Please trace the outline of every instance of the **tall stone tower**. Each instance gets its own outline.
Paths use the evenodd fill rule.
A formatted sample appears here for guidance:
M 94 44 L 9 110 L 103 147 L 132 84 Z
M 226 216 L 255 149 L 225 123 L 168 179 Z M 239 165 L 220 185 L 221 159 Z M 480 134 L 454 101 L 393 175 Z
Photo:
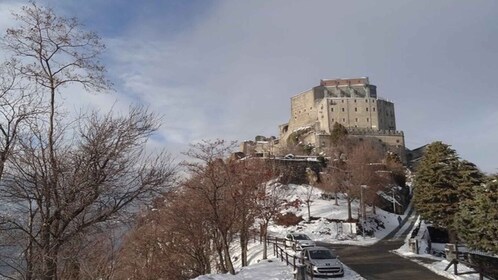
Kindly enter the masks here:
M 302 144 L 317 147 L 324 147 L 330 144 L 330 136 L 335 121 L 348 129 L 349 135 L 364 138 L 374 137 L 400 155 L 404 160 L 404 134 L 400 131 L 396 131 L 396 123 L 394 106 L 393 102 L 377 97 L 377 86 L 370 84 L 368 77 L 361 78 L 321 80 L 320 84 L 291 98 L 291 116 L 289 122 L 279 126 L 280 134 L 279 146 L 283 146 L 290 141 L 295 141 L 297 134 Z

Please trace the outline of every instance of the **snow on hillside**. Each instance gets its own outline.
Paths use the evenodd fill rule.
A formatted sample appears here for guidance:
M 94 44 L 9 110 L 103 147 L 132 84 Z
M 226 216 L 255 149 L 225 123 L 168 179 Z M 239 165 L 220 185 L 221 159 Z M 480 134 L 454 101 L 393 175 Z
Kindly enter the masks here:
M 398 215 L 384 211 L 378 208 L 376 210 L 376 215 L 373 214 L 372 208 L 367 206 L 367 222 L 366 230 L 374 230 L 374 237 L 365 236 L 363 239 L 360 230 L 359 235 L 351 234 L 347 234 L 350 229 L 350 225 L 343 226 L 343 234 L 338 234 L 340 224 L 328 220 L 347 220 L 348 216 L 347 202 L 343 195 L 339 195 L 338 207 L 335 203 L 335 200 L 322 199 L 321 196 L 323 192 L 315 187 L 311 197 L 312 202 L 310 209 L 311 216 L 318 219 L 310 222 L 303 221 L 295 226 L 285 227 L 272 224 L 269 228 L 270 235 L 278 237 L 285 237 L 287 232 L 301 232 L 306 234 L 315 240 L 330 243 L 335 243 L 361 245 L 370 245 L 380 240 L 399 226 L 398 217 L 404 219 L 406 215 Z M 295 201 L 297 198 L 303 202 L 298 209 L 294 208 L 290 208 L 283 212 L 292 212 L 306 220 L 308 216 L 307 208 L 305 203 L 308 187 L 305 185 L 291 185 L 287 185 L 290 195 L 287 201 Z M 358 214 L 360 207 L 358 199 L 352 202 L 352 214 L 353 218 L 358 218 Z
M 370 229 L 375 228 L 374 236 L 364 238 L 360 235 L 352 235 L 348 236 L 347 234 L 337 235 L 337 223 L 327 221 L 327 219 L 344 220 L 348 219 L 347 203 L 342 194 L 339 198 L 339 205 L 335 206 L 335 201 L 321 198 L 322 191 L 316 188 L 314 188 L 311 198 L 312 202 L 310 208 L 311 216 L 319 219 L 309 222 L 301 221 L 298 225 L 287 227 L 271 224 L 269 228 L 269 235 L 283 238 L 289 232 L 302 232 L 308 235 L 316 241 L 321 241 L 331 243 L 336 243 L 362 245 L 370 245 L 380 240 L 399 225 L 398 215 L 386 212 L 380 209 L 377 209 L 376 221 L 383 224 L 384 228 L 380 227 L 372 219 L 374 215 L 372 211 L 371 207 L 367 207 L 367 214 L 371 223 L 365 228 Z M 258 241 L 254 241 L 249 244 L 248 253 L 248 258 L 249 266 L 241 268 L 240 249 L 238 242 L 232 243 L 231 254 L 237 271 L 237 275 L 223 274 L 215 274 L 199 276 L 194 280 L 227 280 L 250 279 L 264 279 L 281 280 L 294 279 L 292 268 L 279 260 L 274 258 L 271 247 L 268 248 L 268 254 L 269 260 L 262 260 L 262 255 L 263 245 Z M 287 201 L 293 201 L 297 200 L 305 201 L 308 188 L 306 185 L 292 185 L 284 186 L 289 194 Z M 306 204 L 304 203 L 297 208 L 289 208 L 282 212 L 291 212 L 306 219 L 308 215 Z M 345 275 L 343 279 L 364 279 L 344 264 L 345 271 Z M 358 217 L 359 201 L 353 201 L 352 206 L 353 219 Z
M 347 202 L 343 195 L 339 196 L 339 206 L 335 205 L 334 199 L 329 200 L 321 198 L 322 192 L 315 188 L 311 197 L 312 202 L 310 209 L 311 216 L 318 219 L 309 222 L 303 221 L 295 226 L 286 227 L 273 224 L 269 228 L 270 235 L 283 238 L 289 232 L 301 232 L 310 236 L 313 240 L 334 243 L 361 245 L 370 245 L 380 240 L 399 226 L 398 217 L 404 219 L 406 215 L 396 215 L 376 208 L 375 223 L 371 207 L 367 207 L 367 215 L 369 222 L 366 229 L 375 229 L 373 237 L 362 237 L 361 232 L 357 235 L 338 234 L 338 223 L 326 221 L 327 219 L 338 220 L 346 220 L 348 215 L 347 210 Z M 194 280 L 231 280 L 254 279 L 289 280 L 294 278 L 293 269 L 273 256 L 271 246 L 268 249 L 268 260 L 262 260 L 263 245 L 255 241 L 249 244 L 248 258 L 249 266 L 241 268 L 240 255 L 240 248 L 237 242 L 233 243 L 232 254 L 237 271 L 237 275 L 223 274 L 215 274 L 199 276 Z M 450 279 L 461 280 L 476 280 L 480 277 L 476 274 L 454 275 L 449 271 L 443 271 L 449 262 L 444 259 L 436 257 L 429 254 L 423 254 L 417 255 L 410 252 L 407 244 L 410 233 L 404 243 L 406 244 L 394 252 L 400 255 L 410 259 L 431 270 Z M 282 212 L 292 212 L 306 220 L 308 216 L 306 204 L 307 185 L 288 185 L 286 187 L 289 194 L 288 201 L 300 200 L 304 202 L 297 208 L 290 208 Z M 345 265 L 345 277 L 340 279 L 365 279 Z M 352 204 L 352 210 L 353 218 L 358 218 L 359 203 L 356 199 Z M 472 270 L 460 264 L 459 272 L 467 272 Z M 410 223 L 406 223 L 405 227 L 408 227 Z M 405 232 L 404 228 L 398 232 Z M 378 226 L 382 223 L 384 227 Z M 425 251 L 421 247 L 421 252 Z

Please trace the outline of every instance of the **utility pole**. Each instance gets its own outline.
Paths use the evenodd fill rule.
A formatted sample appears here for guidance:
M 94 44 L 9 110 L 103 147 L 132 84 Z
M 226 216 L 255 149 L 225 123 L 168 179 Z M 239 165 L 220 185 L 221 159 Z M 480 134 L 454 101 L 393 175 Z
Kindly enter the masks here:
M 392 191 L 393 207 L 393 211 L 395 215 L 396 213 L 396 208 L 395 204 L 396 206 L 395 195 L 394 189 L 393 187 Z
M 362 234 L 363 238 L 365 238 L 365 234 L 366 218 L 366 210 L 364 198 L 363 193 L 363 189 L 365 189 L 369 187 L 366 185 L 361 185 L 360 188 L 360 206 L 362 214 Z

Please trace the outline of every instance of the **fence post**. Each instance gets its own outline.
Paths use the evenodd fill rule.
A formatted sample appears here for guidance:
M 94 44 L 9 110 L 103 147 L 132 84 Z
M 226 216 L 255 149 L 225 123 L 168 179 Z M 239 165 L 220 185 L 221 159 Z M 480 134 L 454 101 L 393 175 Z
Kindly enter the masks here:
M 307 279 L 306 274 L 306 266 L 301 264 L 296 267 L 296 271 L 295 278 L 297 280 L 305 280 Z
M 288 257 L 288 253 L 287 252 L 285 253 L 286 257 L 286 265 L 289 265 Z
M 414 238 L 410 238 L 412 239 L 409 239 L 409 245 L 410 251 L 414 253 L 419 254 L 418 240 Z

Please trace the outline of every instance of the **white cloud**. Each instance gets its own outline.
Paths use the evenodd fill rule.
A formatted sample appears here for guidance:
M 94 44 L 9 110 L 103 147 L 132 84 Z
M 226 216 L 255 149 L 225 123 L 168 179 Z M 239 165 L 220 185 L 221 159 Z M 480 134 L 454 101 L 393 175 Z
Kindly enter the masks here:
M 288 121 L 291 96 L 318 84 L 319 79 L 358 76 L 369 76 L 372 83 L 377 85 L 381 96 L 395 101 L 398 129 L 405 131 L 406 142 L 411 149 L 434 140 L 442 140 L 453 145 L 462 156 L 473 161 L 486 170 L 492 171 L 497 166 L 489 158 L 498 158 L 498 150 L 491 148 L 491 144 L 479 145 L 474 143 L 498 143 L 498 135 L 490 131 L 497 125 L 487 122 L 498 105 L 498 96 L 494 89 L 494 75 L 498 70 L 496 27 L 498 15 L 497 2 L 482 0 L 479 4 L 448 1 L 375 2 L 363 1 L 354 2 L 277 0 L 273 1 L 216 1 L 209 11 L 198 16 L 190 27 L 171 35 L 172 26 L 165 27 L 160 19 L 141 20 L 126 24 L 130 29 L 122 30 L 119 36 L 104 38 L 108 46 L 107 59 L 109 73 L 118 91 L 110 95 L 77 95 L 73 104 L 87 103 L 108 108 L 117 102 L 120 110 L 125 110 L 130 103 L 143 102 L 165 117 L 157 145 L 164 139 L 164 145 L 178 151 L 185 143 L 204 138 L 221 138 L 245 140 L 259 134 L 278 135 L 277 125 Z

